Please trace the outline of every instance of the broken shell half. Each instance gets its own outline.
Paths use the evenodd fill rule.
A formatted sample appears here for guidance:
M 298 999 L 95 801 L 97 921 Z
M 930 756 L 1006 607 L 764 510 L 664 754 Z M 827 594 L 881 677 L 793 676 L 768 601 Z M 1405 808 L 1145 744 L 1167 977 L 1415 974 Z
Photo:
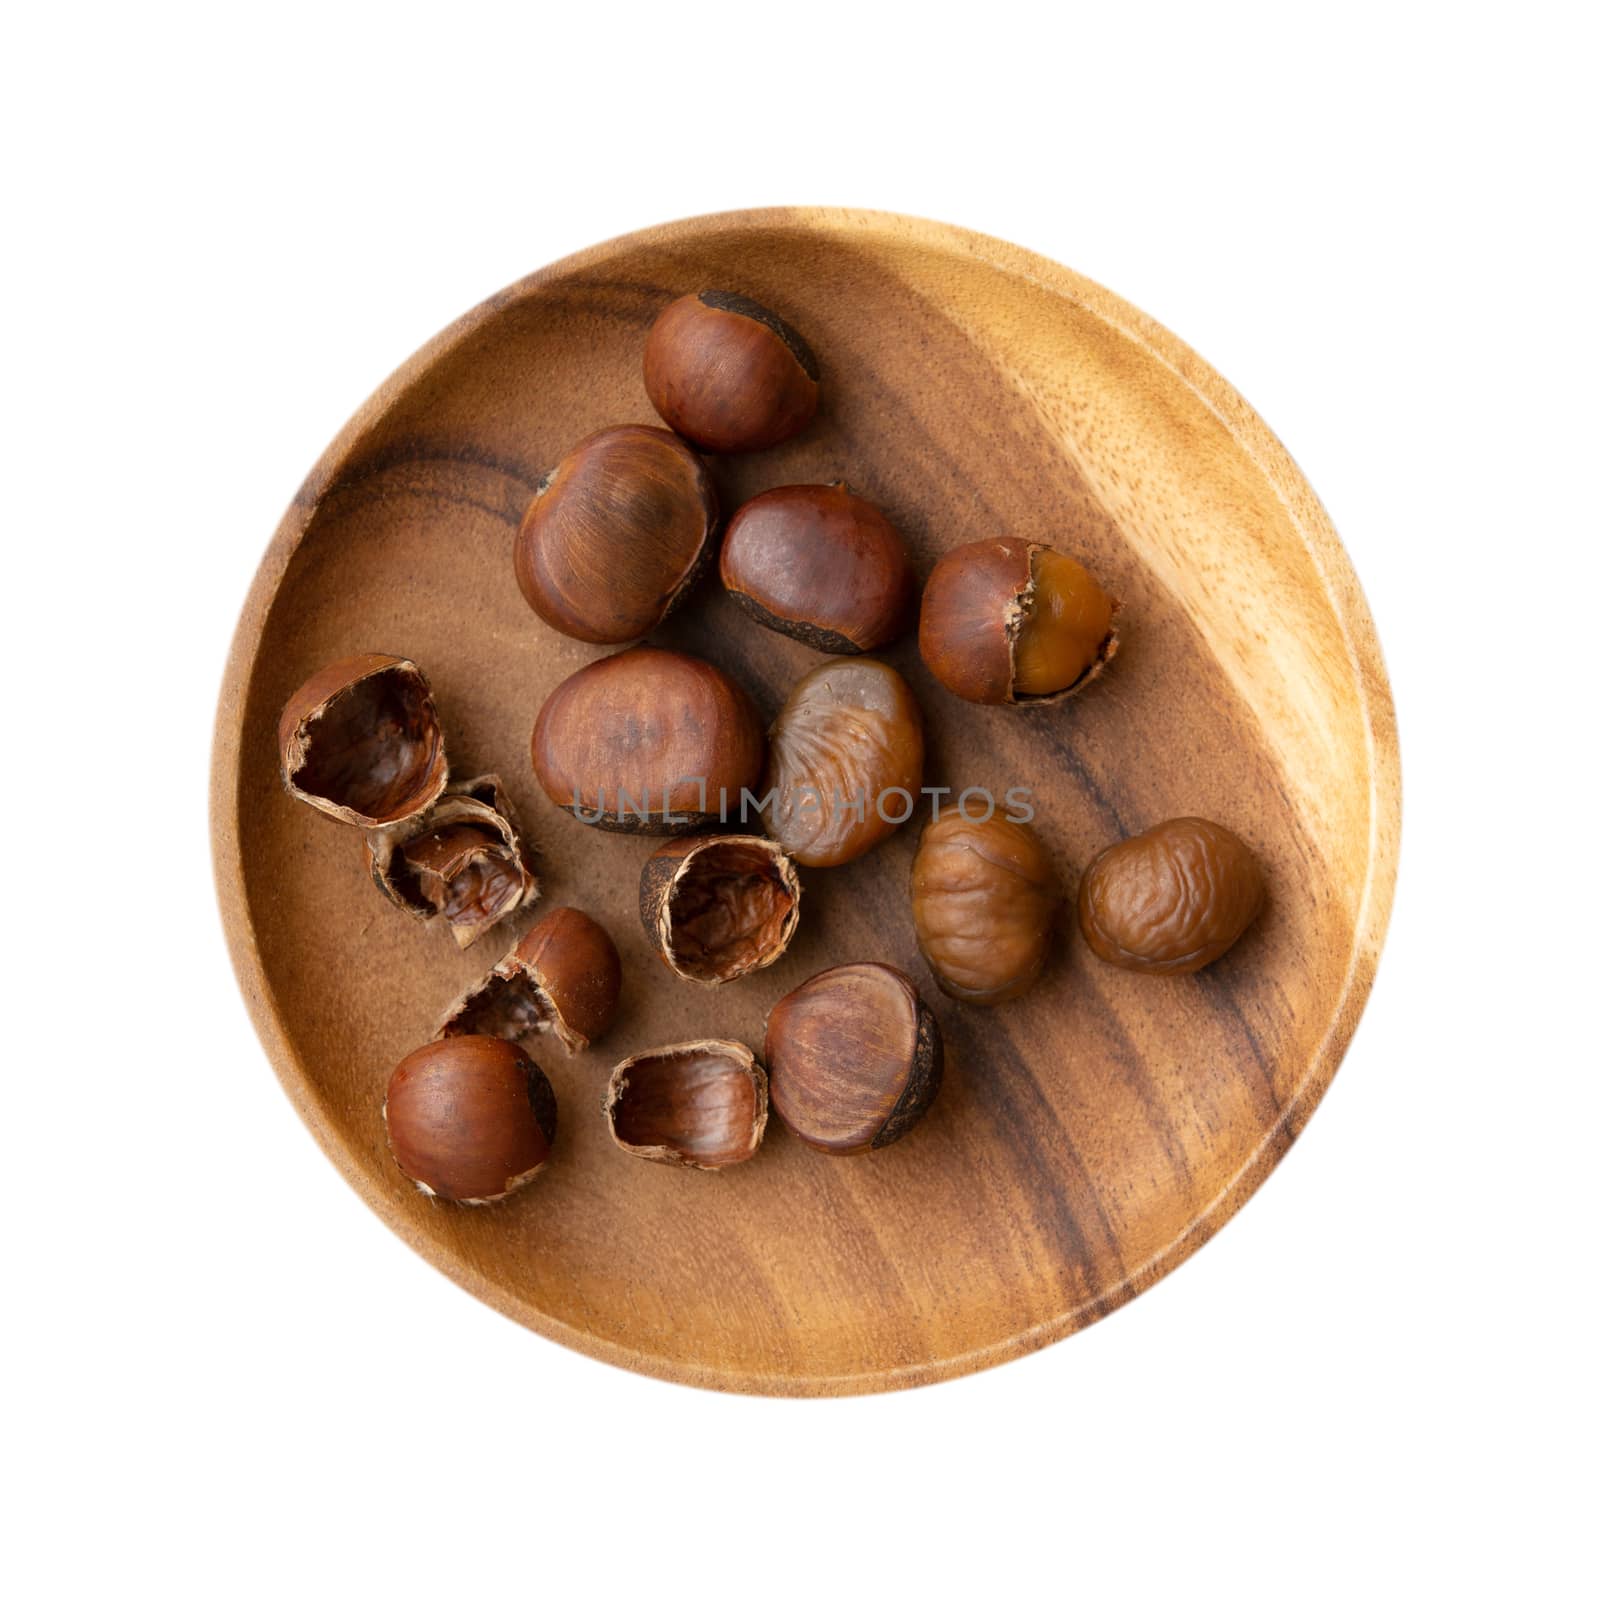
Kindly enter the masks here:
M 627 1153 L 652 1161 L 710 1171 L 746 1161 L 760 1148 L 768 1116 L 767 1076 L 751 1050 L 736 1041 L 705 1039 L 665 1046 L 628 1057 L 614 1068 L 602 1107 L 614 1142 Z

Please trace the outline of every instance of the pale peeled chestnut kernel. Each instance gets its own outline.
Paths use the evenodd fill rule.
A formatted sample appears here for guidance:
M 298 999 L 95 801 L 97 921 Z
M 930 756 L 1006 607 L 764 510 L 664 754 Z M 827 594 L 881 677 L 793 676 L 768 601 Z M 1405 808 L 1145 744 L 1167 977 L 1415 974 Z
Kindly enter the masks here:
M 766 1073 L 746 1046 L 730 1040 L 704 1039 L 661 1047 L 626 1058 L 614 1069 L 602 1106 L 615 1144 L 631 1155 L 667 1164 L 713 1171 L 751 1159 L 760 1147 L 769 1111 Z
M 1107 644 L 1112 628 L 1113 603 L 1082 565 L 1069 556 L 1048 547 L 1036 546 L 1031 551 L 1033 585 L 1014 646 L 1013 692 L 1019 696 L 1051 696 L 1071 688 L 1094 666 Z

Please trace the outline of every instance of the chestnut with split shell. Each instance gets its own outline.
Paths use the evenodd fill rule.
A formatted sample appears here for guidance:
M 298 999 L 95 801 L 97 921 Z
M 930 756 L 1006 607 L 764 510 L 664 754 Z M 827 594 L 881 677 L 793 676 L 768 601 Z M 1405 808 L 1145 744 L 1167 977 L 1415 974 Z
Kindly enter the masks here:
M 761 1145 L 768 1114 L 767 1076 L 751 1050 L 734 1040 L 703 1039 L 651 1049 L 625 1059 L 614 1069 L 602 1105 L 613 1140 L 625 1152 L 655 1162 L 713 1171 L 751 1159 Z

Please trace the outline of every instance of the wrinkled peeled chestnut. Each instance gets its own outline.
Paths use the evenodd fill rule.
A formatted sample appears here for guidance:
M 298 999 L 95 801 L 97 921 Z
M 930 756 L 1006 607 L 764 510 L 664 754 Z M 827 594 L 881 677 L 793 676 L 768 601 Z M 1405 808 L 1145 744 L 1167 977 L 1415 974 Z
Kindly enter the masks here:
M 785 951 L 798 923 L 801 887 L 793 864 L 779 846 L 764 837 L 744 835 L 702 835 L 668 841 L 647 858 L 640 879 L 640 913 L 645 932 L 667 966 L 679 976 L 708 986 L 722 984 L 771 965 Z
M 880 510 L 839 483 L 828 485 L 791 485 L 770 490 L 745 503 L 730 521 L 720 553 L 720 577 L 731 596 L 756 622 L 834 655 L 873 651 L 899 637 L 911 623 L 916 597 L 915 580 L 904 541 Z
M 625 1152 L 648 1160 L 711 1171 L 748 1160 L 760 1148 L 768 1115 L 767 1076 L 749 1048 L 735 1041 L 706 1039 L 662 1047 L 629 1057 L 614 1069 L 602 1106 L 614 1141 Z
M 391 1151 L 402 1172 L 428 1195 L 469 1204 L 483 1204 L 502 1199 L 529 1181 L 549 1157 L 556 1132 L 556 1097 L 542 1070 L 515 1043 L 479 1036 L 464 1036 L 426 1044 L 403 1058 L 390 1079 L 383 1111 Z
M 611 831 L 669 834 L 704 830 L 713 820 L 737 814 L 742 791 L 759 780 L 764 743 L 757 712 L 743 689 L 710 663 L 675 651 L 639 646 L 595 662 L 566 678 L 543 703 L 532 736 L 532 766 L 549 799 L 584 821 Z
M 938 561 L 923 592 L 918 645 L 926 665 L 947 689 L 964 699 L 985 704 L 1034 705 L 1053 703 L 1081 690 L 1102 671 L 1118 647 L 1113 621 L 1118 605 L 1076 560 L 1048 546 L 1010 538 L 998 538 L 961 545 Z
M 416 664 L 404 658 L 371 653 L 341 658 L 312 675 L 287 702 L 277 725 L 281 776 L 288 793 L 333 817 L 364 827 L 388 826 L 420 813 L 440 797 L 448 778 L 440 723 L 428 683 Z
M 674 301 L 659 315 L 649 334 L 644 355 L 644 383 L 652 405 L 672 429 L 708 451 L 732 452 L 764 450 L 795 435 L 812 420 L 819 399 L 819 371 L 814 355 L 799 334 L 773 312 L 737 293 L 706 289 Z
M 796 685 L 770 731 L 765 793 L 772 797 L 765 824 L 769 833 L 799 863 L 812 867 L 834 866 L 859 858 L 905 821 L 914 810 L 922 780 L 924 749 L 921 712 L 906 682 L 892 667 L 873 659 L 829 661 L 810 671 Z
M 396 905 L 421 920 L 443 915 L 459 948 L 465 948 L 503 919 L 538 897 L 538 885 L 525 854 L 501 779 L 491 774 L 450 786 L 429 810 L 392 827 L 366 834 L 365 847 L 369 869 L 379 889 Z
M 664 429 L 632 425 L 608 428 L 584 439 L 543 479 L 521 525 L 514 546 L 515 576 L 526 600 L 545 622 L 563 634 L 591 643 L 623 643 L 642 638 L 674 608 L 713 554 L 718 514 L 716 491 L 703 462 L 679 439 Z
M 459 997 L 440 1022 L 435 1039 L 479 1034 L 517 1043 L 543 1031 L 553 1032 L 569 1053 L 587 1048 L 609 1028 L 617 1011 L 622 971 L 616 947 L 604 928 L 575 908 L 559 907 L 546 914 L 483 979 Z
M 772 1106 L 789 1130 L 807 1144 L 831 1154 L 852 1154 L 881 1148 L 900 1138 L 924 1115 L 939 1090 L 943 1069 L 943 1042 L 937 1022 L 906 975 L 887 965 L 861 963 L 834 967 L 817 975 L 783 999 L 768 1017 L 765 1046 Z
M 1103 960 L 1131 971 L 1167 975 L 1195 972 L 1224 955 L 1261 911 L 1266 891 L 1264 875 L 1250 848 L 1228 829 L 1204 819 L 1187 817 L 1170 820 L 1107 848 L 1090 864 L 1081 881 L 1078 902 L 1080 926 L 1091 949 Z
M 1035 831 L 998 813 L 980 821 L 951 810 L 925 828 L 912 869 L 912 912 L 919 947 L 945 994 L 986 1007 L 1017 997 L 1033 986 L 1045 966 L 1062 891 L 1053 863 Z

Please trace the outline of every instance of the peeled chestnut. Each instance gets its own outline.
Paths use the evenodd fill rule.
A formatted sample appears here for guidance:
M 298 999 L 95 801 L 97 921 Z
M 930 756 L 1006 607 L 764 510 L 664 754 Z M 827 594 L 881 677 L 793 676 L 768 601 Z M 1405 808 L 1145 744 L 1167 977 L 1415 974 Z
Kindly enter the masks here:
M 513 545 L 515 573 L 525 599 L 548 625 L 571 637 L 593 643 L 622 643 L 642 638 L 675 607 L 713 554 L 718 514 L 716 491 L 704 464 L 680 439 L 664 429 L 633 425 L 608 428 L 583 439 L 541 482 Z
M 427 679 L 412 660 L 370 653 L 341 658 L 312 675 L 287 702 L 277 725 L 281 774 L 287 792 L 329 815 L 367 828 L 398 823 L 427 809 L 444 791 L 448 775 L 439 720 Z
M 711 1171 L 748 1160 L 760 1149 L 768 1114 L 767 1076 L 749 1049 L 736 1041 L 705 1039 L 662 1047 L 626 1058 L 614 1070 L 602 1105 L 613 1140 L 625 1152 L 648 1160 Z
M 1034 985 L 1047 959 L 1062 892 L 1052 861 L 1036 833 L 1026 825 L 998 814 L 972 820 L 958 810 L 947 812 L 925 828 L 912 869 L 912 911 L 919 948 L 946 994 L 979 1005 L 992 1006 L 1020 995 Z
M 924 1115 L 939 1090 L 943 1069 L 943 1044 L 937 1021 L 905 974 L 885 964 L 861 963 L 834 967 L 817 975 L 783 999 L 768 1017 L 765 1046 L 772 1105 L 790 1131 L 807 1144 L 831 1154 L 852 1154 L 881 1148 L 900 1138 Z
M 742 791 L 759 780 L 764 742 L 756 710 L 743 689 L 710 663 L 675 651 L 639 646 L 589 664 L 563 681 L 543 703 L 532 734 L 532 763 L 547 797 L 585 822 L 614 831 L 664 834 L 703 831 L 710 822 L 737 813 Z
M 923 593 L 918 642 L 924 662 L 945 687 L 964 699 L 985 704 L 1035 705 L 1052 703 L 1080 691 L 1102 671 L 1118 648 L 1113 618 L 1119 606 L 1078 562 L 1048 546 L 1006 537 L 969 543 L 949 552 L 936 564 Z
M 924 747 L 921 712 L 906 682 L 893 668 L 875 659 L 827 661 L 804 676 L 794 688 L 769 733 L 769 756 L 765 791 L 772 799 L 766 829 L 795 860 L 806 866 L 834 866 L 855 859 L 880 842 L 914 811 L 922 780 Z
M 737 293 L 706 289 L 674 301 L 659 315 L 649 334 L 644 355 L 644 383 L 652 405 L 671 428 L 704 449 L 720 452 L 761 451 L 791 437 L 809 424 L 819 401 L 819 372 L 814 355 L 799 334 L 772 311 Z
M 646 860 L 640 879 L 640 913 L 645 932 L 667 966 L 679 976 L 704 985 L 719 985 L 769 966 L 784 953 L 798 923 L 801 888 L 793 863 L 777 844 L 766 838 L 747 835 L 702 835 L 667 841 Z
M 459 996 L 436 1028 L 435 1039 L 481 1034 L 516 1043 L 543 1031 L 552 1031 L 569 1053 L 587 1048 L 610 1027 L 617 1010 L 622 968 L 615 945 L 606 930 L 580 910 L 560 906 L 543 917 L 483 979 Z
M 1091 863 L 1080 884 L 1078 907 L 1083 934 L 1095 954 L 1109 963 L 1136 972 L 1169 975 L 1195 972 L 1219 958 L 1234 944 L 1262 909 L 1266 891 L 1264 873 L 1249 847 L 1227 828 L 1198 817 L 1172 819 L 1107 848 Z
M 405 1056 L 391 1075 L 383 1110 L 391 1152 L 400 1168 L 426 1195 L 471 1204 L 498 1201 L 530 1181 L 550 1155 L 556 1131 L 556 1096 L 542 1070 L 513 1042 L 480 1036 L 462 1036 L 427 1044 Z
M 721 547 L 720 576 L 731 597 L 758 623 L 832 654 L 855 654 L 879 648 L 897 638 L 910 626 L 916 595 L 914 575 L 903 539 L 879 509 L 837 482 L 831 485 L 792 485 L 771 489 L 744 504 L 730 522 Z

